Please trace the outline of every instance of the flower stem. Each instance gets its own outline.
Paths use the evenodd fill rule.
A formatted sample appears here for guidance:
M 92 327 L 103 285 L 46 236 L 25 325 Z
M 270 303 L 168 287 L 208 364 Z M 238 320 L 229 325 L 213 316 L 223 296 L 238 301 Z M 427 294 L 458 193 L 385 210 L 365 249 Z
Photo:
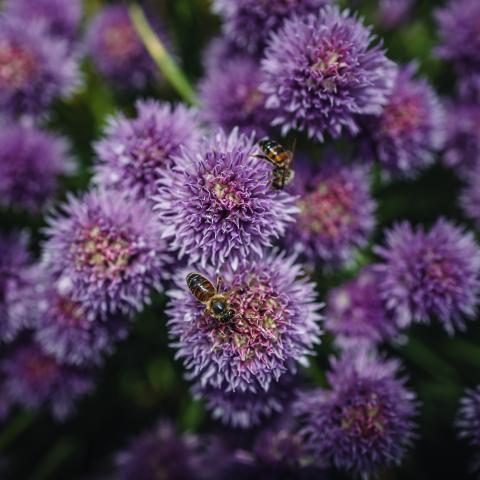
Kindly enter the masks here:
M 136 4 L 132 4 L 129 8 L 129 13 L 136 30 L 143 42 L 147 50 L 165 77 L 177 91 L 182 98 L 191 105 L 198 105 L 198 101 L 194 91 L 185 75 L 168 53 L 162 42 L 152 29 L 142 9 Z
M 35 418 L 35 414 L 31 412 L 25 411 L 17 416 L 9 423 L 2 430 L 0 437 L 0 451 L 3 450 L 11 443 L 25 430 L 29 427 Z
M 44 458 L 31 476 L 29 480 L 45 480 L 49 478 L 54 478 L 53 473 L 72 455 L 75 450 L 75 445 L 72 439 L 68 438 L 63 438 L 51 448 L 45 458 Z

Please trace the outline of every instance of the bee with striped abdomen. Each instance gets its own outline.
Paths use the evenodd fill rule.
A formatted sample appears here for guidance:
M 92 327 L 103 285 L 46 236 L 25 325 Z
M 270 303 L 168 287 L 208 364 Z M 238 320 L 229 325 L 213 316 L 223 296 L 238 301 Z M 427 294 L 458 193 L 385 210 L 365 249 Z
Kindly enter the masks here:
M 288 150 L 275 140 L 267 139 L 259 141 L 259 147 L 262 153 L 254 156 L 262 158 L 269 162 L 273 165 L 273 170 L 272 187 L 276 189 L 282 189 L 293 179 L 294 173 L 291 167 L 293 162 L 294 155 L 293 151 L 295 146 L 292 147 L 292 151 Z
M 201 303 L 205 305 L 205 312 L 213 318 L 226 322 L 230 321 L 235 315 L 235 311 L 230 307 L 230 303 L 228 297 L 229 293 L 220 293 L 221 278 L 218 275 L 216 286 L 214 286 L 212 282 L 204 276 L 198 273 L 189 273 L 186 278 L 186 282 L 189 289 L 193 296 Z

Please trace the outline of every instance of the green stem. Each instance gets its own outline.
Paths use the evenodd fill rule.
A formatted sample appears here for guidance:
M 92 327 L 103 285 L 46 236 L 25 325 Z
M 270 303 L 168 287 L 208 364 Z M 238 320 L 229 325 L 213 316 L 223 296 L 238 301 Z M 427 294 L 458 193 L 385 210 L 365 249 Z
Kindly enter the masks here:
M 415 363 L 434 378 L 447 378 L 450 380 L 457 380 L 457 375 L 455 369 L 447 362 L 440 357 L 424 343 L 414 337 L 410 337 L 407 346 L 401 349 L 403 355 Z
M 142 9 L 136 4 L 132 4 L 129 8 L 129 13 L 135 28 L 149 53 L 165 77 L 172 85 L 183 99 L 191 105 L 198 105 L 198 101 L 194 91 L 185 75 L 168 53 L 162 42 L 155 33 L 151 27 Z
M 3 450 L 11 443 L 24 431 L 29 427 L 35 418 L 35 414 L 27 411 L 20 414 L 13 419 L 0 433 L 0 451 Z
M 29 480 L 45 480 L 49 478 L 53 478 L 53 473 L 75 450 L 74 442 L 70 439 L 64 438 L 57 443 L 49 452 L 46 457 L 42 460 L 40 464 L 34 471 Z

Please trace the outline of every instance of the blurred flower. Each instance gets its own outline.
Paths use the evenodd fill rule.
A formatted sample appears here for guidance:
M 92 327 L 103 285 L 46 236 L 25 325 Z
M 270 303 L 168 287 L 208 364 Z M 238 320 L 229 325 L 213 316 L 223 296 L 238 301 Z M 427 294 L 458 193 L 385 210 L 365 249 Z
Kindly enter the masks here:
M 240 58 L 245 59 L 257 60 L 261 59 L 251 55 L 245 55 L 245 51 L 228 39 L 222 36 L 212 39 L 205 49 L 202 56 L 202 61 L 205 71 L 222 70 Z
M 407 19 L 416 0 L 380 0 L 378 8 L 378 21 L 382 27 L 390 29 L 397 27 Z
M 15 336 L 18 331 L 18 323 L 12 320 L 15 316 L 15 299 L 25 285 L 31 286 L 28 280 L 28 270 L 32 262 L 31 256 L 28 250 L 28 236 L 22 232 L 12 232 L 14 233 L 0 235 L 0 339 L 5 340 L 10 340 Z M 22 311 L 25 307 L 21 305 Z
M 236 128 L 228 137 L 220 130 L 211 138 L 206 138 L 195 151 L 184 151 L 172 168 L 161 172 L 158 195 L 155 199 L 160 220 L 165 227 L 163 235 L 169 241 L 171 248 L 177 249 L 180 258 L 187 255 L 191 264 L 199 262 L 204 267 L 208 264 L 219 265 L 227 261 L 235 268 L 239 260 L 254 255 L 261 255 L 263 246 L 270 246 L 272 240 L 284 234 L 286 225 L 294 220 L 295 209 L 293 196 L 283 191 L 277 191 L 271 188 L 272 166 L 262 159 L 254 158 L 255 148 L 251 139 L 239 134 Z
M 325 323 L 326 328 L 335 334 L 340 344 L 345 346 L 360 343 L 375 343 L 392 339 L 397 333 L 397 327 L 392 317 L 387 312 L 379 292 L 382 277 L 370 266 L 360 271 L 356 278 L 330 291 L 327 301 L 327 307 Z
M 238 125 L 242 132 L 249 134 L 255 132 L 258 139 L 267 134 L 268 129 L 273 118 L 273 113 L 265 108 L 265 95 L 258 89 L 263 78 L 257 62 L 252 59 L 239 57 L 236 61 L 227 63 L 223 68 L 216 68 L 208 71 L 206 76 L 200 84 L 200 96 L 203 106 L 203 117 L 210 125 L 222 127 L 225 131 L 229 131 Z
M 434 163 L 434 152 L 438 151 L 443 145 L 445 135 L 444 128 L 444 114 L 437 97 L 430 85 L 423 79 L 414 79 L 417 67 L 413 63 L 406 66 L 399 68 L 394 87 L 388 102 L 380 116 L 370 119 L 367 129 L 373 150 L 372 155 L 388 173 L 394 176 L 413 177 L 422 169 Z
M 42 209 L 47 202 L 51 200 L 58 188 L 58 176 L 72 172 L 74 166 L 69 156 L 67 143 L 64 139 L 53 134 L 34 127 L 26 127 L 19 125 L 12 124 L 4 126 L 0 129 L 0 204 L 9 207 L 20 207 L 36 212 Z
M 11 401 L 30 409 L 37 409 L 47 404 L 53 415 L 57 420 L 62 420 L 72 413 L 75 401 L 78 397 L 90 392 L 94 388 L 89 372 L 73 367 L 62 365 L 53 358 L 41 350 L 39 346 L 34 343 L 23 343 L 5 355 L 0 362 L 0 373 L 5 376 L 4 393 Z
M 110 118 L 105 137 L 96 144 L 95 149 L 99 159 L 96 169 L 95 182 L 107 188 L 114 188 L 134 198 L 150 200 L 157 188 L 156 183 L 162 169 L 166 169 L 171 163 L 174 156 L 178 155 L 183 147 L 193 150 L 198 140 L 199 134 L 199 127 L 195 114 L 182 105 L 173 106 L 152 100 L 136 102 L 137 116 L 130 120 L 122 114 L 118 114 Z
M 200 382 L 193 386 L 192 391 L 196 398 L 205 400 L 207 409 L 212 413 L 213 418 L 217 419 L 226 425 L 236 428 L 250 428 L 261 423 L 266 419 L 276 413 L 282 412 L 287 404 L 293 399 L 295 383 L 291 375 L 287 374 L 282 376 L 278 382 L 272 382 L 266 391 L 263 390 L 259 391 L 253 386 L 244 391 L 238 391 L 225 390 L 225 388 L 214 388 L 210 386 L 202 386 Z
M 468 172 L 467 183 L 462 192 L 460 198 L 460 203 L 467 217 L 468 217 L 474 220 L 477 228 L 480 228 L 480 162 Z
M 468 71 L 463 75 L 458 78 L 458 90 L 462 101 L 466 102 L 468 104 L 473 104 L 480 105 L 480 71 Z M 474 105 L 470 105 L 473 107 Z
M 168 257 L 165 253 L 166 245 L 160 238 L 161 228 L 156 220 L 155 216 L 146 203 L 124 199 L 116 191 L 93 190 L 79 198 L 70 196 L 68 202 L 62 206 L 59 213 L 49 218 L 46 233 L 49 237 L 44 246 L 44 256 L 48 269 L 59 283 L 60 293 L 69 294 L 71 299 L 82 304 L 88 309 L 100 314 L 137 311 L 142 309 L 144 304 L 150 301 L 151 290 L 161 290 L 161 280 L 165 279 Z
M 370 46 L 375 39 L 369 27 L 365 27 L 355 16 L 350 16 L 348 9 L 342 12 L 336 7 L 326 7 L 317 14 L 287 20 L 279 32 L 272 35 L 262 65 L 266 77 L 261 89 L 268 95 L 266 107 L 279 110 L 273 124 L 281 126 L 283 134 L 295 129 L 307 133 L 309 137 L 323 142 L 325 132 L 337 138 L 345 131 L 355 136 L 359 130 L 357 121 L 360 115 L 379 115 L 386 103 L 394 81 L 395 70 L 393 62 L 387 59 L 380 45 Z
M 461 437 L 467 439 L 471 446 L 476 448 L 475 458 L 472 466 L 474 471 L 478 472 L 480 469 L 480 455 L 479 451 L 480 443 L 480 385 L 475 388 L 466 390 L 465 394 L 461 400 L 460 407 L 457 415 L 456 426 L 459 431 Z
M 29 23 L 34 23 L 41 22 L 47 29 L 50 34 L 56 37 L 64 38 L 73 41 L 76 35 L 82 16 L 82 4 L 81 0 L 6 0 L 5 5 L 5 12 L 22 20 Z
M 252 453 L 259 464 L 274 467 L 277 469 L 287 470 L 291 469 L 291 473 L 300 472 L 301 468 L 313 462 L 306 450 L 304 439 L 298 431 L 298 428 L 290 412 L 288 412 L 272 424 L 262 429 L 256 437 L 253 443 Z
M 297 221 L 289 230 L 285 242 L 295 251 L 303 255 L 310 261 L 320 260 L 327 267 L 337 266 L 351 261 L 356 249 L 366 246 L 368 238 L 375 226 L 374 212 L 376 205 L 369 192 L 369 170 L 364 166 L 342 164 L 336 156 L 332 155 L 322 162 L 319 170 L 315 172 L 313 168 L 300 165 L 297 169 L 292 192 L 299 196 L 297 204 L 300 210 Z
M 222 389 L 226 392 L 256 392 L 267 391 L 270 385 L 287 372 L 295 373 L 298 364 L 305 365 L 314 345 L 318 343 L 320 332 L 318 324 L 321 318 L 318 312 L 321 305 L 317 302 L 313 284 L 304 277 L 300 266 L 294 263 L 295 258 L 274 252 L 265 255 L 261 260 L 244 261 L 234 273 L 230 265 L 219 271 L 212 268 L 203 274 L 214 281 L 217 271 L 222 279 L 221 292 L 227 292 L 230 306 L 237 315 L 229 321 L 223 322 L 208 315 L 204 306 L 189 292 L 183 275 L 176 276 L 174 289 L 168 292 L 170 299 L 168 311 L 170 335 L 175 340 L 172 344 L 177 350 L 177 357 L 183 359 L 188 378 L 198 380 L 203 388 Z
M 16 18 L 5 16 L 0 17 L 0 111 L 11 114 L 40 114 L 57 97 L 70 95 L 78 85 L 80 77 L 76 58 L 69 54 L 67 43 L 49 36 L 40 23 L 27 24 Z
M 261 51 L 270 36 L 271 32 L 275 31 L 283 24 L 284 20 L 294 15 L 301 15 L 309 13 L 316 13 L 320 7 L 329 4 L 332 0 L 271 0 L 266 2 L 255 0 L 213 0 L 213 10 L 223 18 L 223 30 L 227 38 L 236 42 L 240 48 L 246 49 L 254 53 Z
M 41 269 L 38 275 L 38 282 L 35 288 L 30 289 L 30 293 L 26 292 L 24 297 L 25 301 L 33 302 L 30 310 L 32 317 L 28 323 L 35 328 L 34 338 L 46 353 L 55 357 L 58 362 L 78 365 L 87 365 L 101 362 L 103 354 L 112 354 L 114 342 L 127 337 L 127 323 L 125 318 L 114 317 L 105 319 L 81 304 L 71 299 L 69 295 L 59 291 L 59 285 Z
M 443 219 L 439 219 L 427 233 L 422 227 L 413 228 L 408 222 L 399 223 L 385 233 L 385 247 L 377 247 L 375 251 L 384 261 L 375 268 L 384 277 L 379 287 L 386 306 L 394 313 L 399 327 L 408 326 L 412 321 L 427 322 L 433 317 L 438 318 L 449 334 L 453 335 L 455 328 L 461 329 L 465 328 L 463 317 L 474 318 L 480 289 L 479 275 L 480 271 L 480 251 L 472 234 Z
M 399 363 L 394 360 L 385 360 L 364 349 L 356 351 L 346 351 L 339 360 L 332 360 L 332 369 L 328 375 L 331 390 L 316 390 L 304 393 L 297 402 L 294 408 L 304 427 L 301 432 L 306 438 L 306 444 L 319 461 L 330 461 L 335 467 L 365 478 L 375 474 L 381 468 L 400 464 L 406 450 L 412 444 L 414 427 L 413 418 L 416 413 L 415 394 L 407 389 L 403 378 L 398 378 Z
M 118 454 L 116 459 L 118 480 L 125 480 L 168 480 L 194 480 L 200 478 L 202 472 L 198 469 L 201 465 L 199 455 L 201 446 L 197 437 L 176 434 L 172 425 L 167 422 L 160 422 L 154 429 L 143 434 L 131 442 L 128 449 Z
M 438 25 L 440 36 L 440 46 L 436 49 L 440 57 L 453 62 L 457 67 L 478 70 L 480 66 L 480 37 L 478 34 L 478 19 L 480 16 L 480 3 L 476 0 L 450 0 L 445 7 L 437 10 L 435 15 Z
M 226 475 L 221 478 L 231 478 L 236 479 L 253 478 L 265 480 L 290 479 L 306 480 L 310 479 L 323 480 L 327 478 L 321 466 L 316 464 L 310 452 L 307 450 L 303 436 L 299 434 L 298 428 L 290 412 L 288 410 L 272 422 L 263 426 L 249 443 L 249 449 L 235 451 L 232 457 L 237 461 L 231 466 L 236 468 L 232 475 Z M 236 471 L 242 471 L 242 466 L 244 471 L 243 475 L 235 476 Z
M 118 86 L 136 88 L 144 88 L 149 81 L 153 78 L 157 71 L 156 67 L 136 32 L 129 16 L 127 7 L 123 5 L 112 5 L 103 8 L 93 19 L 90 24 L 87 33 L 86 40 L 88 52 L 100 73 Z
M 469 178 L 473 169 L 480 163 L 480 106 L 473 103 L 456 103 L 450 103 L 447 107 L 447 126 L 446 130 L 447 134 L 444 154 L 442 157 L 443 161 L 448 167 L 453 168 L 458 175 L 462 178 Z

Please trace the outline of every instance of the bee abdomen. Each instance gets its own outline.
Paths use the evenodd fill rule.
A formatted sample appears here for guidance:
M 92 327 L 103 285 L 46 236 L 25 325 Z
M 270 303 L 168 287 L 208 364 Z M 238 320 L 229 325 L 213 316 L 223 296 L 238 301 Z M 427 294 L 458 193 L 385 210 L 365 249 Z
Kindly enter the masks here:
M 187 285 L 191 292 L 199 302 L 206 303 L 215 293 L 215 289 L 212 283 L 205 277 L 198 273 L 189 273 L 186 279 Z
M 289 153 L 282 145 L 277 142 L 273 140 L 268 140 L 261 142 L 260 146 L 266 155 L 273 161 L 278 164 L 282 164 L 288 159 Z

